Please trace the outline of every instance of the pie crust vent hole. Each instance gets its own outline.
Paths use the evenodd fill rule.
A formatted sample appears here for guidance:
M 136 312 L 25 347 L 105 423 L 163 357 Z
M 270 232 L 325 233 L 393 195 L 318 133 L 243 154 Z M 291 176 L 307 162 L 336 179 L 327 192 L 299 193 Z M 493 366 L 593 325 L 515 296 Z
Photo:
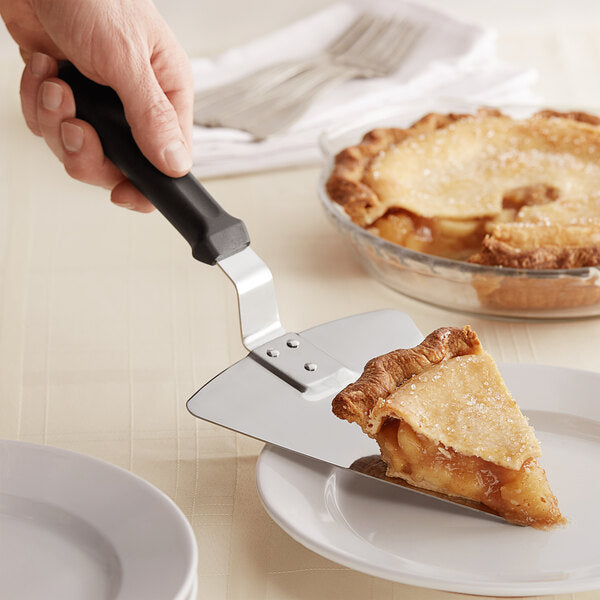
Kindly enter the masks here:
M 524 206 L 530 206 L 546 204 L 556 201 L 560 195 L 560 190 L 554 186 L 543 183 L 539 183 L 520 187 L 507 191 L 502 198 L 502 205 L 503 209 L 513 209 L 518 210 Z

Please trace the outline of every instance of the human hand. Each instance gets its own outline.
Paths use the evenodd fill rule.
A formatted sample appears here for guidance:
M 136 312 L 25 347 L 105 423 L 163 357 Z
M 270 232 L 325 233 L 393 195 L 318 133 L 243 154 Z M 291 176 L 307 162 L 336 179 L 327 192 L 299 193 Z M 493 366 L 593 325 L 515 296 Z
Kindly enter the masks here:
M 0 12 L 9 32 L 18 44 L 26 64 L 21 79 L 20 93 L 23 113 L 28 126 L 35 134 L 43 137 L 50 148 L 63 163 L 67 172 L 78 180 L 110 189 L 112 203 L 141 212 L 150 212 L 154 207 L 104 155 L 98 135 L 89 124 L 75 117 L 75 104 L 70 87 L 57 77 L 58 60 L 68 59 L 85 75 L 98 83 L 111 86 L 120 97 L 135 140 L 146 157 L 160 170 L 175 178 L 190 171 L 193 92 L 191 70 L 187 56 L 150 0 L 0 0 Z

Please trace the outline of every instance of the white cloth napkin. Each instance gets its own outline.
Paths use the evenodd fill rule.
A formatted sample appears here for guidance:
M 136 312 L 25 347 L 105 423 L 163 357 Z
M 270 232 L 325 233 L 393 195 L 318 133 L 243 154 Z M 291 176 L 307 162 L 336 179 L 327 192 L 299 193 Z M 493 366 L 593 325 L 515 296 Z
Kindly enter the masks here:
M 423 100 L 429 103 L 436 98 L 451 98 L 487 104 L 528 103 L 536 100 L 529 88 L 536 78 L 535 71 L 521 71 L 499 61 L 496 56 L 496 36 L 494 31 L 464 23 L 423 6 L 398 0 L 350 0 L 330 7 L 252 42 L 232 49 L 213 59 L 202 58 L 192 61 L 196 91 L 231 81 L 272 63 L 312 56 L 324 49 L 362 12 L 368 11 L 403 17 L 426 29 L 394 76 L 383 78 L 351 80 L 325 93 L 317 99 L 301 119 L 288 130 L 256 143 L 247 132 L 224 128 L 194 127 L 194 172 L 199 178 L 318 163 L 321 158 L 318 142 L 319 135 L 326 129 L 346 124 L 380 108 Z

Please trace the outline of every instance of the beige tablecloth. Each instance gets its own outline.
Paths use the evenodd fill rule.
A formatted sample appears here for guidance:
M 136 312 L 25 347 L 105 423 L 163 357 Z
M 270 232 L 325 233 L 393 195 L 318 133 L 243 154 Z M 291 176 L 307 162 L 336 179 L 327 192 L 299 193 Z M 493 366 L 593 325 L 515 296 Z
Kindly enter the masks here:
M 20 115 L 17 90 L 22 62 L 4 29 L 0 33 L 0 422 L 0 437 L 49 444 L 92 455 L 134 471 L 166 492 L 185 511 L 196 533 L 199 547 L 199 598 L 238 600 L 324 599 L 329 598 L 389 600 L 403 598 L 435 600 L 460 596 L 388 582 L 341 567 L 302 547 L 271 522 L 258 501 L 253 471 L 261 443 L 191 418 L 184 400 L 209 378 L 245 354 L 239 338 L 234 290 L 220 271 L 193 262 L 186 245 L 158 214 L 143 217 L 109 205 L 106 192 L 70 180 L 41 141 L 28 132 Z M 560 365 L 600 371 L 600 319 L 546 323 L 501 322 L 456 314 L 402 297 L 369 278 L 333 232 L 319 208 L 316 192 L 318 168 L 306 168 L 211 180 L 206 186 L 228 211 L 244 219 L 252 235 L 254 248 L 274 272 L 283 323 L 296 330 L 354 313 L 389 307 L 409 312 L 424 333 L 442 325 L 472 325 L 496 360 Z M 591 0 L 552 2 L 429 0 L 428 4 L 454 12 L 455 16 L 498 27 L 500 56 L 517 65 L 538 67 L 540 74 L 538 89 L 550 104 L 600 105 L 599 44 L 600 4 Z M 158 0 L 159 7 L 191 54 L 213 53 L 256 36 L 324 5 L 320 0 L 285 2 L 226 0 L 217 3 Z M 600 591 L 573 595 L 579 600 L 600 599 Z

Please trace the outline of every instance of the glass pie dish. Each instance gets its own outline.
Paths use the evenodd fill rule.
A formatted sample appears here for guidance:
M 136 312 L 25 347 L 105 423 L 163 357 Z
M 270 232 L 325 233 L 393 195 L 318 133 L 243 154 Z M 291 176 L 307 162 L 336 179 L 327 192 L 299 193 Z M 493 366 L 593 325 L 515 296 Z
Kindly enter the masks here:
M 326 190 L 326 183 L 332 171 L 336 154 L 345 148 L 357 144 L 368 131 L 381 127 L 407 127 L 429 112 L 449 113 L 453 112 L 474 113 L 481 105 L 447 101 L 429 106 L 423 105 L 387 109 L 344 127 L 338 127 L 321 134 L 320 143 L 325 160 L 319 183 L 319 197 L 326 214 L 347 243 L 353 247 L 360 261 L 369 273 L 385 285 L 410 297 L 449 309 L 470 313 L 510 318 L 549 319 L 587 317 L 600 315 L 600 267 L 587 267 L 572 269 L 531 269 L 488 266 L 440 257 L 409 249 L 382 238 L 355 224 L 339 204 L 331 200 Z M 545 106 L 497 106 L 503 113 L 514 118 L 527 118 Z M 592 109 L 585 111 L 597 115 L 600 111 Z

